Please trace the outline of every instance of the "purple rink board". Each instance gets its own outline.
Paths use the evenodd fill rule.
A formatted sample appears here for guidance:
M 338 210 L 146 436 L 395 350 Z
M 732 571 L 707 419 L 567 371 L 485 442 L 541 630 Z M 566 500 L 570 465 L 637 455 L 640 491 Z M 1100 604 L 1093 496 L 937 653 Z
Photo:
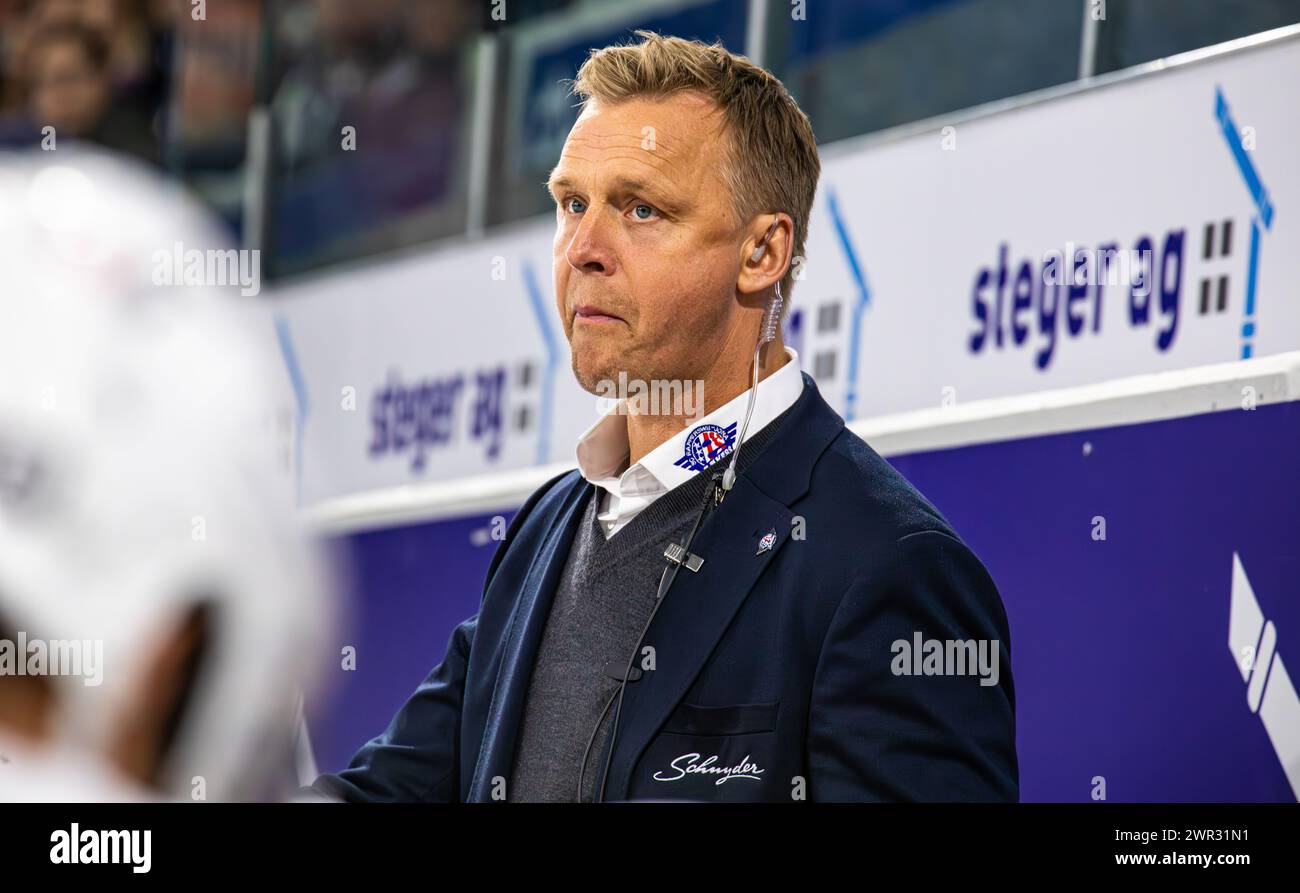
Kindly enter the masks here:
M 1227 644 L 1234 551 L 1239 556 L 1264 616 L 1277 627 L 1277 653 L 1300 669 L 1300 403 L 1292 403 L 912 454 L 890 459 L 946 516 L 988 567 L 1006 602 L 1011 627 L 1022 795 L 1024 801 L 1090 801 L 1100 776 L 1109 801 L 1295 801 L 1261 717 L 1248 707 L 1247 686 Z M 481 535 L 490 516 L 413 525 L 346 536 L 362 592 L 338 645 L 357 645 L 358 663 L 314 714 L 312 733 L 321 769 L 340 769 L 358 745 L 382 730 L 404 699 L 442 657 L 453 626 L 476 611 L 494 542 Z M 1105 519 L 1105 540 L 1095 538 L 1098 517 Z

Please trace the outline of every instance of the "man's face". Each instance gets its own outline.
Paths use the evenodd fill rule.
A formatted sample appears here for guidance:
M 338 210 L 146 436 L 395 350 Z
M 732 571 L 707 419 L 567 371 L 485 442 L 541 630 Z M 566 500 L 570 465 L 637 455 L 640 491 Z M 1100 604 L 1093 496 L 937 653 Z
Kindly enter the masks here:
M 620 369 L 632 380 L 705 380 L 740 319 L 735 289 L 740 266 L 740 233 L 733 218 L 732 199 L 722 180 L 723 150 L 719 111 L 711 101 L 694 94 L 680 94 L 664 100 L 635 99 L 612 105 L 589 102 L 570 133 L 549 184 L 558 207 L 554 253 L 555 294 L 564 329 L 571 346 L 574 373 L 582 388 L 595 393 L 600 381 L 617 382 Z

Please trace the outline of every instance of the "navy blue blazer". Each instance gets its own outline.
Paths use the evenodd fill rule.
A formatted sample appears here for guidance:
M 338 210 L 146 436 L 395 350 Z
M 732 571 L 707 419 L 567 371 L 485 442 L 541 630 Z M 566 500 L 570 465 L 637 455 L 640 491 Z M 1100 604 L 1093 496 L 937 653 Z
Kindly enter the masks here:
M 706 560 L 696 573 L 680 570 L 643 641 L 655 648 L 655 668 L 627 687 L 604 799 L 755 801 L 1013 801 L 1019 798 L 1008 621 L 996 586 L 981 563 L 930 503 L 842 421 L 805 373 L 805 389 L 775 435 L 700 528 L 691 550 Z M 511 769 L 525 697 L 553 597 L 591 485 L 575 470 L 552 479 L 533 494 L 514 518 L 489 567 L 479 613 L 455 629 L 446 654 L 379 736 L 361 747 L 346 770 L 318 778 L 315 789 L 348 801 L 488 801 L 500 798 Z M 604 752 L 590 765 L 605 766 Z

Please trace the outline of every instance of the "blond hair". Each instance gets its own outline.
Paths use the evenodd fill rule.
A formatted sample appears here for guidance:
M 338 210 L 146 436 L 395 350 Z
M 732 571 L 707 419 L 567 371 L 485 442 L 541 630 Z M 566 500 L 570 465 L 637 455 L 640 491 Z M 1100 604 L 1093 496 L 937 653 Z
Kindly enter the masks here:
M 782 280 L 782 293 L 788 295 L 793 286 L 794 260 L 802 258 L 814 196 L 820 172 L 820 162 L 810 121 L 778 79 L 743 56 L 731 53 L 719 41 L 711 45 L 638 29 L 639 43 L 611 46 L 592 51 L 571 84 L 571 92 L 585 102 L 592 99 L 612 104 L 637 97 L 665 98 L 680 92 L 697 92 L 711 99 L 721 111 L 726 135 L 722 175 L 733 197 L 733 211 L 740 226 L 759 214 L 783 212 L 793 218 L 793 265 Z

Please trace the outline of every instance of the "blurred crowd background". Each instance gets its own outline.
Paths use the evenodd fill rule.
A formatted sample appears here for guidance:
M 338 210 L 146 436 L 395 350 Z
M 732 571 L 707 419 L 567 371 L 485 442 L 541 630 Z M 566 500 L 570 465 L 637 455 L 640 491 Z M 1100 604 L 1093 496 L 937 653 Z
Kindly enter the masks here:
M 364 0 L 0 0 L 0 147 L 40 146 L 44 140 L 87 140 L 137 158 L 190 185 L 221 218 L 244 246 L 262 248 L 264 276 L 283 277 L 434 240 L 461 237 L 549 210 L 543 181 L 577 112 L 564 84 L 591 48 L 629 37 L 636 26 L 724 43 L 758 60 L 786 81 L 824 144 L 1077 80 L 1300 21 L 1298 0 L 807 0 Z

